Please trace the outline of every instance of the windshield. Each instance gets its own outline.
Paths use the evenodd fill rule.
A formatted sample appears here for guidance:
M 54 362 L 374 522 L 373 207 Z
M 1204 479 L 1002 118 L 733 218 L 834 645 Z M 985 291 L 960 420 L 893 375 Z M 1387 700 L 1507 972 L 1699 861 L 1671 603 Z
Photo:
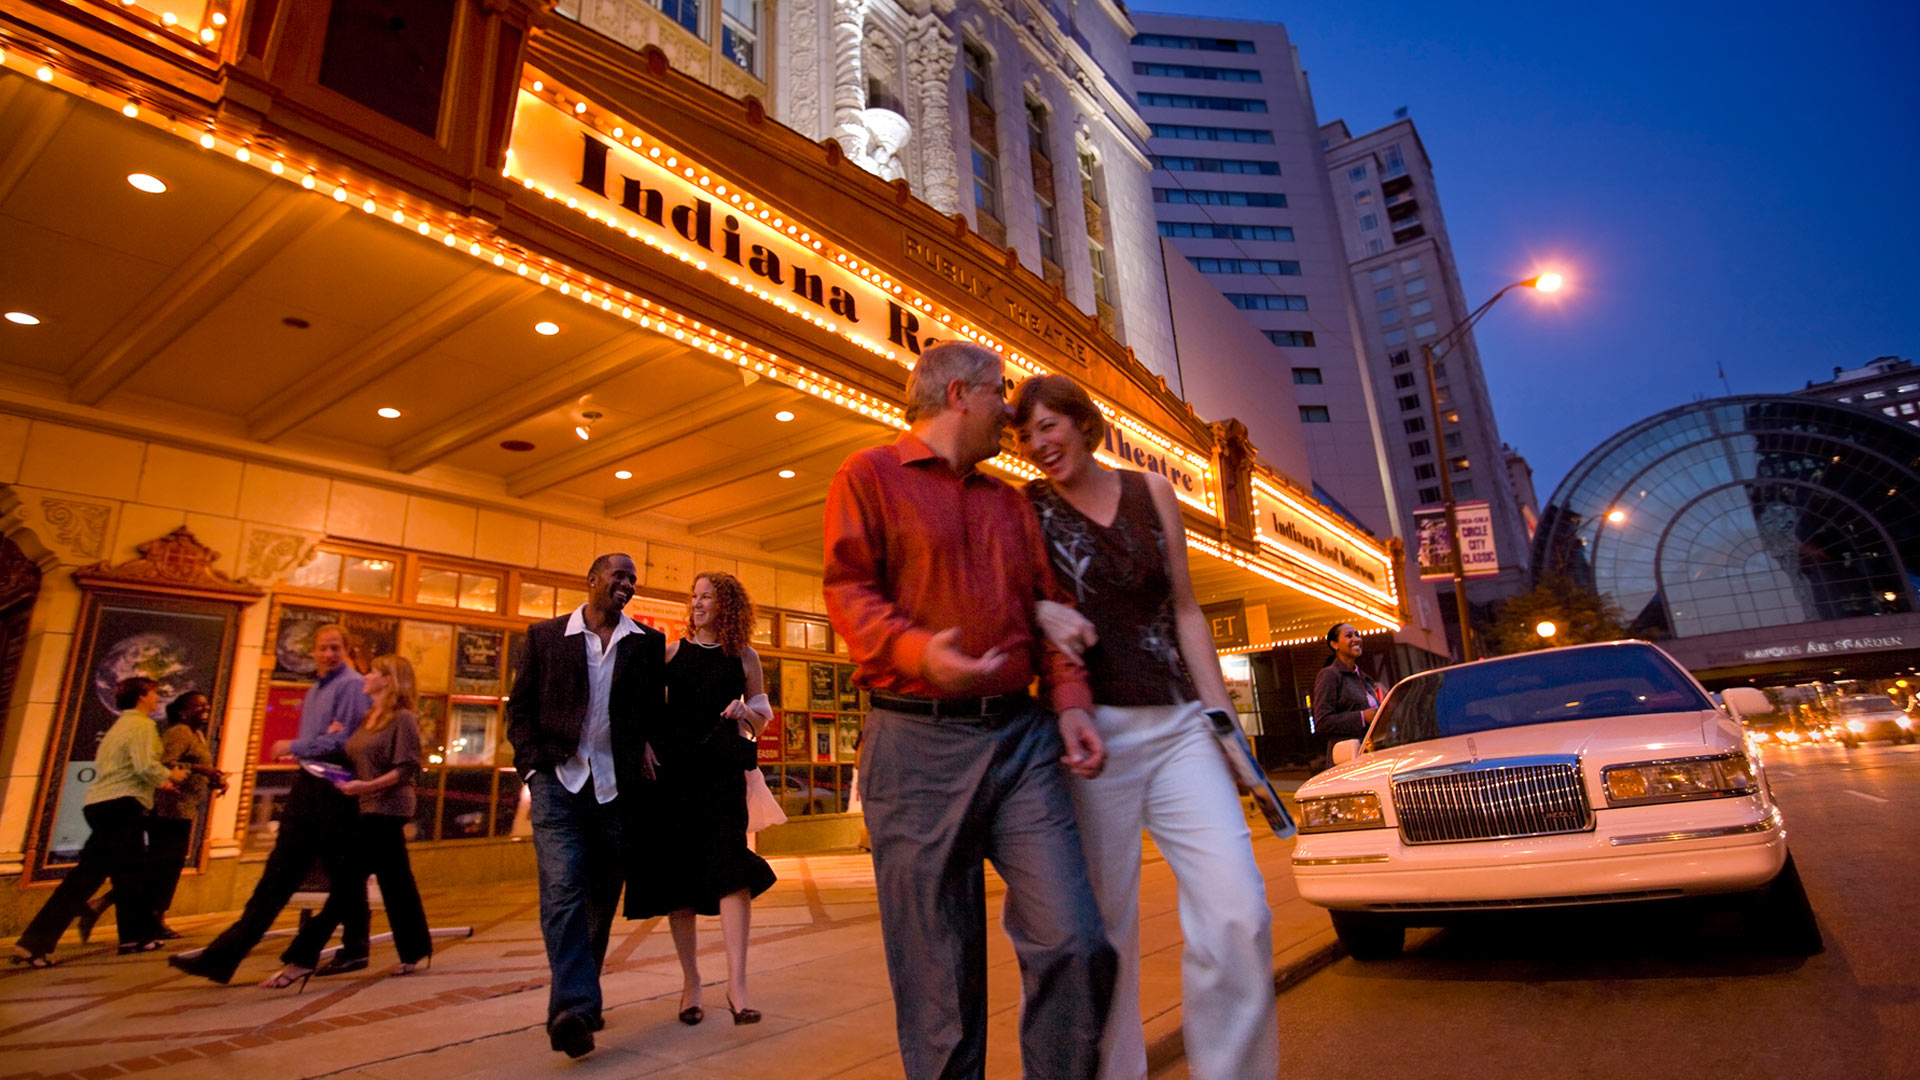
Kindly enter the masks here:
M 1840 699 L 1839 706 L 1842 716 L 1854 716 L 1883 713 L 1901 713 L 1900 707 L 1888 698 L 1876 696 L 1852 696 Z
M 1419 674 L 1394 687 L 1369 734 L 1375 750 L 1430 739 L 1502 728 L 1585 719 L 1712 709 L 1711 704 L 1684 673 L 1652 647 L 1624 645 L 1603 648 L 1547 651 Z

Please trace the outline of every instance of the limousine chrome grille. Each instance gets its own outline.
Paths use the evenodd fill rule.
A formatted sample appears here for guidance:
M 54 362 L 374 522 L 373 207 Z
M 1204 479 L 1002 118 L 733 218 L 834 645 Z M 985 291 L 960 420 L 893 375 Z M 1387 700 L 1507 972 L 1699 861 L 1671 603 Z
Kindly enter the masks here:
M 1418 770 L 1394 778 L 1392 796 L 1403 841 L 1411 845 L 1552 835 L 1585 831 L 1593 828 L 1593 815 L 1587 799 L 1577 757 L 1530 757 L 1448 765 Z

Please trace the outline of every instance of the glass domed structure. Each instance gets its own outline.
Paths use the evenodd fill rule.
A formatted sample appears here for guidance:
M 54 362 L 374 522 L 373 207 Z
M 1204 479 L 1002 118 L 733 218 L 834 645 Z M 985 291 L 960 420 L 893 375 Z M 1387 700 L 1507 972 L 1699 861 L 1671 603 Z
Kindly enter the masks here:
M 1642 420 L 1606 441 L 1575 466 L 1544 508 L 1533 551 L 1536 577 L 1557 573 L 1614 600 L 1638 637 L 1684 639 L 1864 617 L 1912 614 L 1920 583 L 1920 431 L 1882 416 L 1836 403 L 1794 396 L 1741 396 L 1692 403 Z

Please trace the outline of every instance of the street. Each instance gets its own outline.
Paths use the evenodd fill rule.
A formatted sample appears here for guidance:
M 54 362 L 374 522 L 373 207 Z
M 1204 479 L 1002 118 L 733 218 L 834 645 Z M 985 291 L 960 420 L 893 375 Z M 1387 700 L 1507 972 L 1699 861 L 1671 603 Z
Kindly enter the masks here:
M 1737 916 L 1656 909 L 1566 912 L 1493 920 L 1476 927 L 1412 932 L 1405 957 L 1386 963 L 1339 961 L 1281 996 L 1283 1074 L 1292 1080 L 1340 1077 L 1591 1077 L 1712 1075 L 1858 1078 L 1920 1076 L 1920 856 L 1912 845 L 1920 819 L 1920 747 L 1877 744 L 1852 751 L 1829 745 L 1770 751 L 1767 761 L 1775 791 L 1788 815 L 1790 843 L 1826 937 L 1826 953 L 1805 960 L 1758 956 L 1743 943 Z

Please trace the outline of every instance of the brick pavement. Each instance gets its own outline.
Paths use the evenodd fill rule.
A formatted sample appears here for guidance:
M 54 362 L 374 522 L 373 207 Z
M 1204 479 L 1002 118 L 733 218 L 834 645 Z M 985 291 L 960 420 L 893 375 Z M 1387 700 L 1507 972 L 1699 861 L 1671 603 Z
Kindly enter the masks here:
M 423 1075 L 686 1077 L 860 1080 L 899 1076 L 870 860 L 849 854 L 773 858 L 781 882 L 755 903 L 751 963 L 754 1003 L 766 1016 L 759 1026 L 734 1027 L 722 1004 L 724 961 L 717 920 L 701 919 L 700 941 L 707 1019 L 693 1028 L 676 1022 L 680 976 L 664 919 L 617 923 L 604 981 L 607 1026 L 593 1055 L 574 1063 L 548 1049 L 543 1030 L 546 973 L 533 883 L 427 892 L 426 907 L 435 925 L 472 924 L 471 939 L 437 941 L 433 968 L 407 978 L 387 977 L 394 959 L 388 946 L 376 945 L 375 966 L 359 975 L 314 980 L 304 992 L 261 990 L 252 984 L 276 970 L 277 941 L 263 943 L 227 988 L 173 972 L 159 955 L 115 958 L 111 941 L 82 947 L 69 936 L 55 970 L 0 972 L 0 1080 L 139 1076 L 143 1079 L 328 1077 L 416 1080 Z M 1143 1011 L 1156 1076 L 1183 1075 L 1179 1030 L 1179 934 L 1172 876 L 1149 842 L 1143 876 Z M 1285 981 L 1328 961 L 1336 949 L 1325 913 L 1297 899 L 1287 861 L 1293 843 L 1264 838 L 1255 843 L 1274 913 L 1276 963 Z M 1018 1077 L 1017 1014 L 1018 974 L 1011 948 L 997 931 L 991 934 L 989 1077 Z M 186 946 L 204 943 L 231 915 L 180 919 Z M 995 911 L 1002 887 L 989 875 L 989 902 Z

